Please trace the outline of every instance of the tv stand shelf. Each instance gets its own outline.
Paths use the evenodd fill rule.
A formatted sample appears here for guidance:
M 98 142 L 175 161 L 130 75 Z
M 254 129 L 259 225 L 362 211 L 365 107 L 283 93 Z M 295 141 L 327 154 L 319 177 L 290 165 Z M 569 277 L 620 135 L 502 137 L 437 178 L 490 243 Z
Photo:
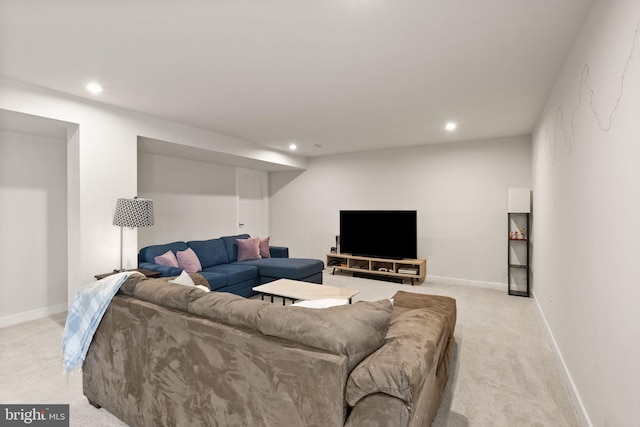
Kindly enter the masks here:
M 355 256 L 348 254 L 338 254 L 332 253 L 327 255 L 327 266 L 333 269 L 333 275 L 338 270 L 354 273 L 365 273 L 372 276 L 382 276 L 395 279 L 399 281 L 410 280 L 413 286 L 415 281 L 422 282 L 426 277 L 426 259 L 404 259 L 398 260 L 379 258 L 375 258 L 360 256 Z

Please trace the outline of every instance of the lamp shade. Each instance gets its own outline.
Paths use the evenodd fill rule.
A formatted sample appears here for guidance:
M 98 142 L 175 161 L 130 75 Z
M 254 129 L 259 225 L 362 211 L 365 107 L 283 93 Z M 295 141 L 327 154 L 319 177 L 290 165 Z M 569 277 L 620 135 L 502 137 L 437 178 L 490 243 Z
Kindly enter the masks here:
M 137 227 L 145 227 L 154 225 L 153 201 L 149 199 L 138 198 L 130 199 L 118 198 L 113 220 L 113 225 L 132 228 Z

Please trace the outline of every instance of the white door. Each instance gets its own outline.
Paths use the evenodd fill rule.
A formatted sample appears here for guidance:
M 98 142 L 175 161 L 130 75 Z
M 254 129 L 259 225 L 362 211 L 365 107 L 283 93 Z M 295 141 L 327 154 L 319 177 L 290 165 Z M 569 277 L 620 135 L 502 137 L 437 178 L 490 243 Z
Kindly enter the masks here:
M 238 233 L 248 234 L 252 237 L 257 237 L 266 236 L 268 232 L 267 227 L 267 205 L 266 207 L 267 182 L 268 176 L 266 172 L 238 168 L 236 171 L 237 180 L 238 208 L 238 225 L 237 229 Z

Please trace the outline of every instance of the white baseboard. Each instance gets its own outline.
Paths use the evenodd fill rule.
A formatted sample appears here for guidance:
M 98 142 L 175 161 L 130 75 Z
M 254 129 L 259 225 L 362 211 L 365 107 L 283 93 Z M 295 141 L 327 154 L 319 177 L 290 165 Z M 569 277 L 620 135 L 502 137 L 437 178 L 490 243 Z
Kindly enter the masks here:
M 444 284 L 454 284 L 477 287 L 486 288 L 507 292 L 507 283 L 489 282 L 472 280 L 438 276 L 428 275 L 425 280 L 425 283 L 431 281 Z
M 0 327 L 4 327 L 47 317 L 56 314 L 65 312 L 69 309 L 67 303 L 52 306 L 21 313 L 0 317 Z
M 588 415 L 566 364 L 547 322 L 543 312 L 533 292 L 532 291 L 532 296 L 535 302 L 536 311 L 540 319 L 559 367 L 575 409 L 579 419 L 582 425 L 588 427 L 594 427 Z

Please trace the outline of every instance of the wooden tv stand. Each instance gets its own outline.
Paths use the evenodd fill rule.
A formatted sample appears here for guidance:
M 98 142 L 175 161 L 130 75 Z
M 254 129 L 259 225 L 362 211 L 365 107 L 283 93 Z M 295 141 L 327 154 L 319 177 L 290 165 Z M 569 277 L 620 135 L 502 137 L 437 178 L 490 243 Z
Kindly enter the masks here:
M 333 275 L 338 270 L 375 276 L 382 276 L 404 282 L 404 280 L 410 280 L 413 286 L 415 281 L 422 282 L 426 277 L 426 259 L 405 259 L 397 260 L 359 256 L 354 256 L 349 254 L 335 253 L 327 254 L 327 267 L 333 268 Z

